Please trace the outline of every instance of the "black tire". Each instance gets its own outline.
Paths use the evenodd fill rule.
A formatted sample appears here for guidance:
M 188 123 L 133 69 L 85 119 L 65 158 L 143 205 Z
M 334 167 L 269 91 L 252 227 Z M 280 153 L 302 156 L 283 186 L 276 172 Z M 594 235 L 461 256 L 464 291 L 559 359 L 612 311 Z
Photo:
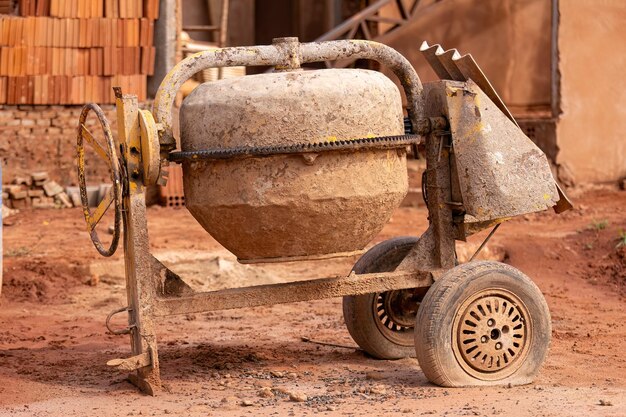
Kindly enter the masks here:
M 391 296 L 393 292 L 380 293 L 352 296 L 344 296 L 343 301 L 343 315 L 348 330 L 354 341 L 368 354 L 379 359 L 398 359 L 406 357 L 415 356 L 415 350 L 413 344 L 413 327 L 410 323 L 407 327 L 392 324 L 393 329 L 385 331 L 376 312 L 376 306 L 382 297 Z M 397 237 L 380 243 L 369 250 L 358 260 L 353 269 L 357 274 L 381 272 L 391 272 L 398 266 L 411 249 L 418 241 L 418 237 Z
M 547 354 L 551 337 L 550 314 L 545 299 L 536 285 L 524 274 L 511 266 L 496 262 L 485 261 L 467 263 L 449 270 L 433 284 L 424 297 L 416 316 L 415 346 L 418 361 L 428 380 L 440 386 L 457 387 L 512 384 L 519 385 L 531 383 L 538 372 Z

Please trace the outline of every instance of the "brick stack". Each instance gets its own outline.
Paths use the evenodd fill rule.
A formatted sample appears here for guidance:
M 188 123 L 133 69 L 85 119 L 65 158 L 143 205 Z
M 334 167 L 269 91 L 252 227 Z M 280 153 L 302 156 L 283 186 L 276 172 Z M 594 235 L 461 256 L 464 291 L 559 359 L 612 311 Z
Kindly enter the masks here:
M 12 13 L 12 12 L 14 8 L 14 0 L 0 0 L 0 14 L 7 14 Z
M 137 93 L 140 101 L 146 99 L 146 78 L 153 73 L 155 53 L 153 43 L 154 21 L 158 16 L 158 0 L 19 0 L 19 16 L 0 15 L 0 104 L 81 104 L 86 102 L 113 103 L 114 99 L 111 86 L 120 86 L 123 90 Z
M 168 181 L 166 186 L 160 186 L 160 200 L 165 203 L 166 206 L 171 207 L 185 207 L 185 200 L 183 182 L 183 178 L 182 165 L 178 164 L 170 164 L 166 169 L 168 172 Z

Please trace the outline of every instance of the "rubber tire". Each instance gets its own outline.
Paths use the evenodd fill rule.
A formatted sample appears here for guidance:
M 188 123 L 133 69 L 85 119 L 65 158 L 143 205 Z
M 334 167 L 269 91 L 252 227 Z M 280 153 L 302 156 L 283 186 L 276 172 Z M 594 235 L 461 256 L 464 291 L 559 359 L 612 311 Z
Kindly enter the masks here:
M 416 356 L 414 346 L 403 346 L 394 343 L 382 335 L 376 323 L 377 318 L 372 313 L 372 306 L 376 293 L 343 297 L 343 315 L 346 326 L 352 338 L 363 350 L 374 358 L 383 359 L 397 359 Z M 369 250 L 356 262 L 353 269 L 357 274 L 381 272 L 390 272 L 394 270 L 418 241 L 418 237 L 396 237 L 380 243 Z
M 547 304 L 540 290 L 528 277 L 518 270 L 506 264 L 490 261 L 482 261 L 463 264 L 448 271 L 433 284 L 426 294 L 421 304 L 416 317 L 415 345 L 418 362 L 428 380 L 435 384 L 446 387 L 460 387 L 494 385 L 522 385 L 531 383 L 538 372 L 547 354 L 551 337 L 551 321 Z M 525 304 L 532 323 L 532 333 L 528 352 L 519 368 L 512 374 L 505 378 L 493 381 L 481 380 L 468 374 L 458 363 L 452 348 L 452 327 L 457 309 L 469 297 L 479 291 L 495 287 L 511 291 Z

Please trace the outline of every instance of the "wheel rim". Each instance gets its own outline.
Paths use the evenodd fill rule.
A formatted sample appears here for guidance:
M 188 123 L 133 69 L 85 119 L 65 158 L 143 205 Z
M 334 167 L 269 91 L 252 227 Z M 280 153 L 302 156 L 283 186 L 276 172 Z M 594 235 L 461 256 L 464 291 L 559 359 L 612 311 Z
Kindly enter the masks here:
M 504 289 L 488 289 L 478 292 L 470 297 L 461 305 L 457 311 L 453 328 L 453 348 L 457 360 L 464 370 L 478 379 L 487 380 L 493 380 L 505 378 L 515 372 L 523 362 L 528 350 L 532 333 L 532 323 L 527 309 L 523 302 L 514 294 Z
M 415 299 L 415 295 L 409 290 L 397 290 L 374 294 L 373 311 L 376 324 L 383 336 L 394 343 L 403 346 L 414 346 L 413 334 L 415 318 L 419 304 Z
M 122 213 L 122 175 L 113 137 L 109 123 L 100 107 L 93 103 L 88 103 L 83 108 L 80 115 L 77 133 L 77 162 L 79 186 L 84 215 L 91 240 L 100 254 L 107 257 L 113 255 L 116 251 L 121 233 Z M 97 155 L 107 163 L 112 184 L 109 191 L 93 212 L 90 208 L 88 200 L 85 173 L 85 142 L 95 150 Z M 96 227 L 104 215 L 112 205 L 115 212 L 113 236 L 109 247 L 105 248 L 97 234 Z M 94 112 L 104 133 L 105 141 L 104 147 L 97 141 L 85 125 L 88 116 L 91 111 Z

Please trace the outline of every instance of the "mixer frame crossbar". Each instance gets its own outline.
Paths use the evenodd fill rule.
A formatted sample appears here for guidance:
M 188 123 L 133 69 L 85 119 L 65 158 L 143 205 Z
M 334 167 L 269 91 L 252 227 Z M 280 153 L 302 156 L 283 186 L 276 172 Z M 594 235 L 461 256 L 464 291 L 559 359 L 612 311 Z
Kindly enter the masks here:
M 182 293 L 157 296 L 155 300 L 154 315 L 163 316 L 213 311 L 315 300 L 352 295 L 358 295 L 403 289 L 429 287 L 433 281 L 431 273 L 425 271 L 421 272 L 401 272 L 361 274 L 352 273 L 347 276 L 339 276 L 301 281 L 236 288 L 205 292 Z M 168 270 L 168 274 L 173 273 Z

